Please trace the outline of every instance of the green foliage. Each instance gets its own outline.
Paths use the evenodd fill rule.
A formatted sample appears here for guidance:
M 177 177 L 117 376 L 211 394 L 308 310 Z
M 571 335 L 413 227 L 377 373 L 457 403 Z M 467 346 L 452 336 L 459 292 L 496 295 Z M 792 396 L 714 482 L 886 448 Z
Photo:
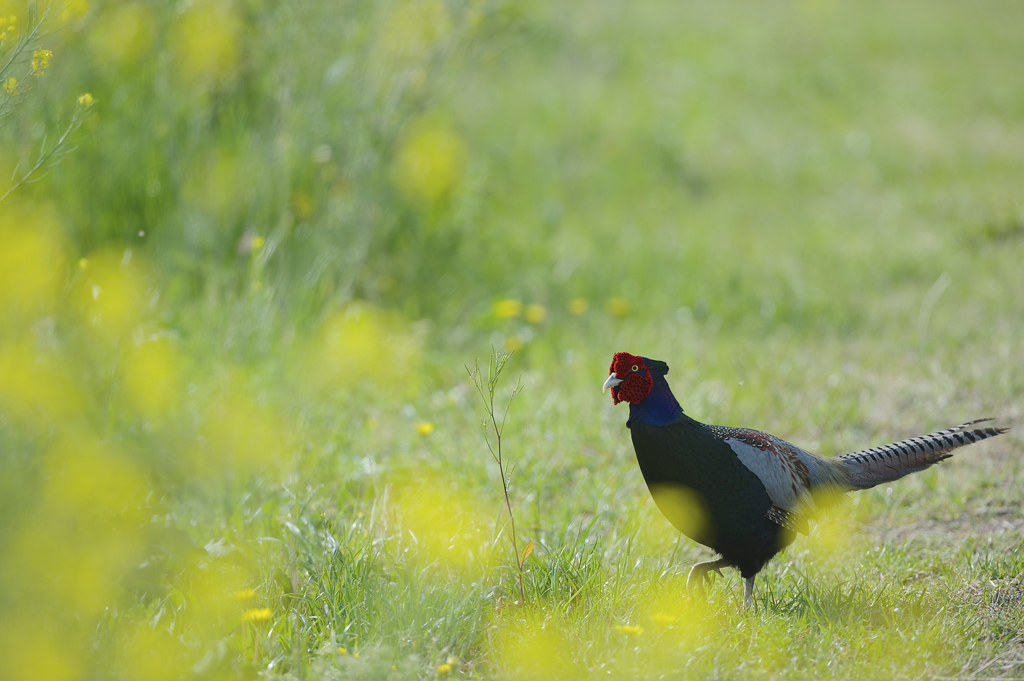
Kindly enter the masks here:
M 1021 589 L 1019 416 L 1024 408 L 1024 231 L 1020 6 L 999 2 L 982 11 L 953 3 L 741 4 L 395 0 L 386 2 L 72 1 L 51 8 L 50 65 L 0 127 L 0 171 L 16 180 L 74 120 L 74 152 L 0 203 L 0 678 L 9 679 L 341 678 L 530 677 L 859 678 L 1020 674 Z M 706 605 L 683 597 L 685 570 L 708 553 L 678 536 L 653 505 L 632 455 L 623 409 L 598 392 L 611 354 L 621 349 L 664 360 L 684 409 L 702 421 L 762 428 L 827 456 L 993 414 L 1016 430 L 898 484 L 857 494 L 759 576 L 755 612 L 744 612 L 738 576 L 713 580 Z M 506 369 L 522 376 L 524 393 L 509 414 L 501 445 L 516 467 L 506 502 L 494 483 L 508 473 L 487 456 L 465 362 L 490 345 L 516 352 Z M 516 518 L 515 562 L 509 558 L 509 511 Z M 13 2 L 0 15 L 30 16 Z

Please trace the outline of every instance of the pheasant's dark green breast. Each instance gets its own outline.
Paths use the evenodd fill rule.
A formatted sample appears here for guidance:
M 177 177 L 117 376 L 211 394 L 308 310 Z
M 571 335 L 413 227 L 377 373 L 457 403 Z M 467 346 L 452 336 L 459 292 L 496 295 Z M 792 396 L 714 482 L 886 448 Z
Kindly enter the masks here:
M 692 491 L 701 505 L 705 522 L 699 531 L 694 525 L 675 521 L 671 509 L 661 508 L 677 528 L 692 539 L 713 549 L 737 565 L 744 577 L 752 576 L 776 553 L 794 539 L 794 535 L 765 517 L 773 503 L 759 478 L 742 463 L 726 442 L 716 436 L 709 427 L 683 415 L 667 426 L 651 426 L 637 419 L 629 424 L 639 465 L 646 481 L 660 507 L 664 505 L 656 491 L 668 486 L 677 486 Z

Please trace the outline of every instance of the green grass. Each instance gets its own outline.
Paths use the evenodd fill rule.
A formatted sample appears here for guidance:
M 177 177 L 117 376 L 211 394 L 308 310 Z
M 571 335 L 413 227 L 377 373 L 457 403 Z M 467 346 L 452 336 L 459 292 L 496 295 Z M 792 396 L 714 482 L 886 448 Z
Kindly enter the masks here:
M 51 65 L 0 130 L 0 171 L 27 165 L 86 90 L 96 99 L 69 156 L 0 205 L 0 673 L 4 679 L 353 678 L 1014 678 L 1024 674 L 1024 570 L 1020 417 L 1024 409 L 1024 88 L 1020 6 L 1003 1 L 976 8 L 954 3 L 623 3 L 455 2 L 100 2 L 53 25 Z M 894 485 L 858 493 L 760 574 L 753 612 L 742 609 L 742 582 L 732 570 L 710 583 L 706 601 L 685 598 L 686 570 L 711 553 L 677 534 L 654 507 L 635 462 L 622 408 L 599 392 L 611 354 L 622 349 L 668 361 L 670 383 L 689 415 L 706 422 L 759 428 L 829 456 L 992 415 L 1012 432 Z M 463 367 L 494 346 L 516 348 L 502 389 L 523 378 L 505 432 L 519 552 L 530 541 L 521 599 L 499 473 L 483 442 L 480 404 Z

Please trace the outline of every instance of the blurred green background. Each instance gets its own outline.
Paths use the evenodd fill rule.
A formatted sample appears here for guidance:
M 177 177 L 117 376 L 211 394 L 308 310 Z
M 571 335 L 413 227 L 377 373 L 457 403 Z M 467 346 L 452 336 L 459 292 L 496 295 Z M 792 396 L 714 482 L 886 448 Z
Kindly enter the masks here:
M 636 471 L 621 410 L 597 393 L 612 352 L 626 350 L 668 361 L 679 401 L 698 420 L 762 428 L 829 455 L 991 414 L 1015 426 L 1024 406 L 1024 7 L 1017 3 L 772 1 L 768 3 L 459 1 L 75 0 L 53 4 L 41 43 L 54 55 L 0 127 L 0 179 L 28 167 L 71 117 L 81 93 L 95 98 L 68 154 L 0 205 L 0 646 L 4 679 L 251 677 L 518 675 L 681 670 L 680 659 L 614 657 L 633 646 L 609 622 L 636 622 L 651 594 L 701 553 L 663 528 Z M 993 656 L 1021 630 L 1020 608 L 979 615 L 971 585 L 1020 575 L 1020 509 L 1003 514 L 1011 528 L 971 535 L 965 516 L 1019 505 L 1020 436 L 1012 435 L 898 487 L 862 494 L 851 517 L 860 538 L 831 544 L 826 566 L 801 583 L 776 560 L 778 600 L 764 603 L 762 674 L 857 676 L 900 658 L 894 673 L 951 673 Z M 525 537 L 535 542 L 533 600 L 554 605 L 523 616 L 503 610 L 514 598 L 497 474 L 481 444 L 478 406 L 462 365 L 493 346 L 517 351 L 509 368 L 527 387 L 512 408 L 513 501 Z M 903 577 L 862 587 L 876 596 L 842 605 L 809 587 L 843 573 L 856 594 L 863 574 L 901 574 L 924 562 L 935 567 L 916 619 L 895 623 L 880 614 L 908 598 Z M 689 632 L 721 643 L 690 671 L 737 670 L 741 614 L 728 586 L 718 593 L 722 630 Z M 843 652 L 851 637 L 887 640 L 893 629 L 924 642 L 917 648 Z M 933 520 L 934 544 L 908 546 L 890 528 Z M 573 642 L 538 642 L 537 622 L 557 621 Z M 522 656 L 500 641 L 504 626 L 526 631 Z M 866 564 L 856 562 L 869 546 L 901 547 Z M 967 535 L 997 542 L 981 562 Z M 0 16 L 28 17 L 26 3 L 5 2 Z M 830 620 L 851 627 L 815 647 Z M 952 602 L 964 604 L 935 621 L 928 613 Z M 628 571 L 643 596 L 618 586 Z

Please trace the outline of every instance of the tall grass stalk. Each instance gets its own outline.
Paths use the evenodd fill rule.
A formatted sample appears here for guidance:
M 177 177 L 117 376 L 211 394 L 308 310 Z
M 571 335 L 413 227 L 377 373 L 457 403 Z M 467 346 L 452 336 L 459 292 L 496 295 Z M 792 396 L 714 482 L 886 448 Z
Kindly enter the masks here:
M 474 360 L 474 368 L 466 367 L 467 372 L 477 389 L 483 403 L 486 416 L 481 422 L 486 446 L 499 468 L 505 504 L 509 516 L 513 553 L 516 563 L 521 603 L 525 603 L 525 591 L 523 581 L 523 564 L 534 548 L 531 541 L 520 555 L 519 551 L 513 511 L 511 505 L 509 491 L 511 467 L 502 450 L 502 438 L 510 406 L 514 398 L 522 389 L 521 376 L 517 381 L 509 396 L 499 419 L 495 406 L 495 395 L 500 374 L 513 353 L 509 351 L 499 351 L 492 346 L 486 381 L 484 380 L 478 358 Z M 493 444 L 490 436 L 493 431 Z

